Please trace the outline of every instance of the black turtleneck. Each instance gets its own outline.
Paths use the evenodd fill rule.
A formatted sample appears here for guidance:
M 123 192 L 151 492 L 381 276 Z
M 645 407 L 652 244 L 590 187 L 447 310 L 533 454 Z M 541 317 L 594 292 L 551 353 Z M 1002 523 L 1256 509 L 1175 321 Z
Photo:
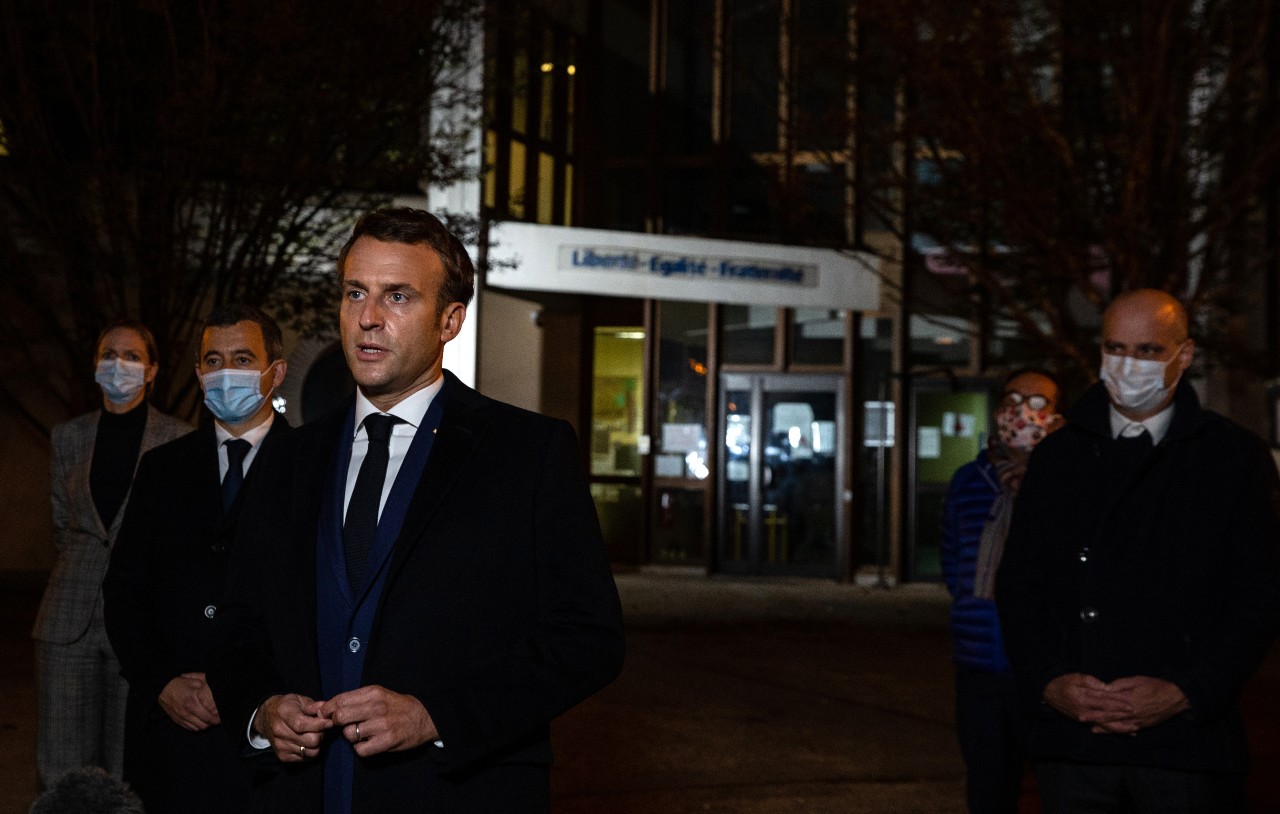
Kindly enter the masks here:
M 103 410 L 100 414 L 90 472 L 90 488 L 92 499 L 104 527 L 108 530 L 127 497 L 139 453 L 147 417 L 147 405 L 145 399 L 140 405 L 122 414 L 114 414 Z

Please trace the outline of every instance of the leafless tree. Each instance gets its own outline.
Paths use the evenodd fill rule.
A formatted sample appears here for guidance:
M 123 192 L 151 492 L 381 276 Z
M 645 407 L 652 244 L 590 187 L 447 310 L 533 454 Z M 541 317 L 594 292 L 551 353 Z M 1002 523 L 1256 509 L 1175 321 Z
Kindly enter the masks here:
M 911 312 L 962 314 L 987 331 L 996 320 L 1011 324 L 1059 367 L 1089 377 L 1097 364 L 1093 345 L 1099 313 L 1117 292 L 1141 286 L 1161 287 L 1186 299 L 1204 345 L 1215 359 L 1237 365 L 1265 364 L 1264 358 L 1247 356 L 1237 317 L 1275 292 L 1275 240 L 1266 236 L 1280 166 L 1275 5 L 1264 0 L 965 0 L 871 0 L 860 3 L 860 44 L 852 60 L 864 86 L 897 89 L 891 113 L 862 104 L 857 125 L 864 153 L 900 144 L 899 160 L 861 166 L 857 189 L 863 206 L 915 250 L 906 257 L 912 280 L 928 281 L 908 293 Z
M 320 0 L 70 0 L 56 3 L 0 0 L 0 289 L 0 390 L 9 407 L 43 428 L 95 402 L 89 367 L 97 332 L 112 317 L 139 317 L 157 334 L 165 366 L 154 397 L 160 406 L 189 414 L 195 406 L 193 327 L 212 306 L 234 300 L 266 305 L 299 328 L 335 302 L 331 258 L 354 213 L 396 195 L 456 180 L 472 170 L 465 148 L 468 121 L 432 125 L 432 104 L 480 110 L 467 81 L 482 4 L 473 0 L 373 0 L 364 4 Z
M 847 151 L 832 155 L 830 164 L 851 166 L 861 230 L 849 242 L 862 249 L 869 234 L 881 229 L 904 247 L 905 278 L 886 280 L 889 296 L 900 298 L 909 314 L 962 316 L 976 326 L 974 339 L 984 348 L 995 325 L 1010 328 L 1061 370 L 1088 380 L 1094 374 L 1098 317 L 1117 292 L 1150 284 L 1187 300 L 1211 362 L 1276 374 L 1280 362 L 1254 334 L 1252 348 L 1244 327 L 1253 319 L 1275 320 L 1276 284 L 1276 193 L 1280 164 L 1280 49 L 1275 5 L 1262 0 L 1077 0 L 861 0 L 855 7 L 856 32 L 832 31 L 804 46 L 804 60 L 826 64 L 825 75 L 843 77 L 857 101 L 843 109 L 790 111 L 791 141 L 816 143 L 819 133 L 855 133 L 856 162 Z M 811 217 L 803 187 L 814 174 L 779 173 L 775 199 L 783 202 L 783 232 L 802 243 Z

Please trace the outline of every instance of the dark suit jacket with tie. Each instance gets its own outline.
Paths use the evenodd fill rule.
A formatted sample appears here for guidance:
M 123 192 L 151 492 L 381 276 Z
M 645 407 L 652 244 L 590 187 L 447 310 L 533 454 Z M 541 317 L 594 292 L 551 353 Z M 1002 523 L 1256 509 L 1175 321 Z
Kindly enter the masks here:
M 206 421 L 199 429 L 148 452 L 141 460 L 128 509 L 113 552 L 104 585 L 106 628 L 130 688 L 126 718 L 125 776 L 144 799 L 148 812 L 224 812 L 243 807 L 247 799 L 251 772 L 218 726 L 196 734 L 175 724 L 157 704 L 158 696 L 167 683 L 184 672 L 203 672 L 207 666 L 210 629 L 223 597 L 235 523 L 244 489 L 229 513 L 223 513 L 217 443 L 213 421 Z M 284 417 L 277 414 L 266 439 L 281 436 L 290 427 Z M 257 457 L 245 477 L 250 478 L 257 468 Z
M 573 433 L 568 424 L 487 399 L 446 372 L 440 423 L 426 467 L 411 500 L 389 560 L 363 665 L 363 683 L 418 697 L 436 722 L 443 744 L 356 760 L 352 781 L 353 811 L 537 811 L 549 808 L 550 721 L 616 677 L 624 657 L 620 607 Z M 218 616 L 218 655 L 207 673 L 225 723 L 242 744 L 250 715 L 267 696 L 291 692 L 322 699 L 317 636 L 317 536 L 323 493 L 332 487 L 340 445 L 352 443 L 342 430 L 350 408 L 269 443 L 260 454 L 238 531 L 232 593 Z M 277 776 L 256 790 L 253 810 L 319 812 L 323 772 L 320 760 L 284 766 L 268 755 L 260 758 Z

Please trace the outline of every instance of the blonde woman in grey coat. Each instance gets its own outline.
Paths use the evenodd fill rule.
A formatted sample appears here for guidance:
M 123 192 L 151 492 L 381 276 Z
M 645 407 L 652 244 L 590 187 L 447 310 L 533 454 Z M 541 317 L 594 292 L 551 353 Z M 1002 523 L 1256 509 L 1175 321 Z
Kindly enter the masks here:
M 190 431 L 190 426 L 150 407 L 146 399 L 158 368 L 155 340 L 142 323 L 121 320 L 104 330 L 97 343 L 95 378 L 102 391 L 103 408 L 55 426 L 52 432 L 52 510 L 57 556 L 34 627 L 38 705 L 37 766 L 41 788 L 49 788 L 66 772 L 86 766 L 99 766 L 119 778 L 122 771 L 124 715 L 127 687 L 104 631 L 101 587 L 138 460 L 145 451 Z

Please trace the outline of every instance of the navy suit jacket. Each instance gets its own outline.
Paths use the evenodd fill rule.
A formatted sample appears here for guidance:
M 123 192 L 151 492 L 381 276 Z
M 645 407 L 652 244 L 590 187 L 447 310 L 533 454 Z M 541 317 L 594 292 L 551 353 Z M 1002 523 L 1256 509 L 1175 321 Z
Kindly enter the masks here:
M 536 811 L 549 809 L 550 721 L 617 677 L 623 658 L 621 611 L 573 432 L 568 424 L 487 399 L 446 372 L 440 427 L 392 551 L 364 659 L 362 683 L 416 696 L 431 715 L 444 743 L 355 761 L 352 811 Z M 316 550 L 322 498 L 341 444 L 351 444 L 342 429 L 346 410 L 307 425 L 264 446 L 254 467 L 262 467 L 248 487 L 237 538 L 231 595 L 217 614 L 218 653 L 207 674 L 226 727 L 244 744 L 248 717 L 267 696 L 291 692 L 322 699 L 317 637 Z M 255 791 L 254 810 L 319 812 L 323 776 L 321 761 L 284 765 L 268 755 L 259 757 L 276 772 Z

